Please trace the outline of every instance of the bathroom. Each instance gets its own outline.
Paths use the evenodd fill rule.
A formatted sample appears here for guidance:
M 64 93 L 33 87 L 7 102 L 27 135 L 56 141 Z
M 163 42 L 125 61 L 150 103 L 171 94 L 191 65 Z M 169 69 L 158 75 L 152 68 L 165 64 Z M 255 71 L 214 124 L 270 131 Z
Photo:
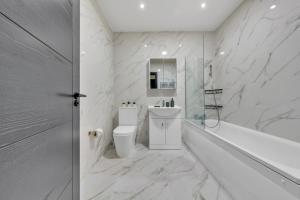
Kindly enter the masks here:
M 0 200 L 33 200 L 37 199 L 78 200 L 252 200 L 300 200 L 300 93 L 297 87 L 300 83 L 300 0 L 70 0 L 3 0 L 0 4 L 0 160 Z

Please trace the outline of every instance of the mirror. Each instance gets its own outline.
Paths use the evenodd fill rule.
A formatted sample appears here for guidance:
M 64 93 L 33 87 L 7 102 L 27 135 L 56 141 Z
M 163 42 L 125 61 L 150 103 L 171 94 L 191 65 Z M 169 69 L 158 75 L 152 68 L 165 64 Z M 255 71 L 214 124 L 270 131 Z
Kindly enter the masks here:
M 152 89 L 176 89 L 177 77 L 177 62 L 175 58 L 151 58 L 149 62 L 149 88 Z

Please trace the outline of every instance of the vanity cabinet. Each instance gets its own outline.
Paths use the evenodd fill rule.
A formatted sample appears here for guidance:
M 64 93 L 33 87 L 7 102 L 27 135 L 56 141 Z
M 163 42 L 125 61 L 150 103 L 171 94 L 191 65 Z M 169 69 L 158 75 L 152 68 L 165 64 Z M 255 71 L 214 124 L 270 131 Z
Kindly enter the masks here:
M 153 144 L 158 145 L 162 145 L 166 144 L 166 130 L 165 119 L 156 119 L 150 118 L 149 123 L 149 137 L 150 147 L 152 143 Z
M 149 115 L 149 148 L 152 149 L 181 149 L 182 145 L 181 136 L 181 119 L 177 118 L 154 118 L 156 117 L 150 114 Z
M 166 144 L 169 145 L 180 145 L 177 147 L 181 147 L 181 119 L 166 119 L 165 124 L 166 122 Z

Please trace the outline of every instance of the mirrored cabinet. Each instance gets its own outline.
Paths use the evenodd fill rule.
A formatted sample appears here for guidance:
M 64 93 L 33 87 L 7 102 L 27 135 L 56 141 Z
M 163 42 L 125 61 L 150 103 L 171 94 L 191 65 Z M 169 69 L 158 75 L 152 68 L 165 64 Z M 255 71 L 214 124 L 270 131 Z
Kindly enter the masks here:
M 176 89 L 177 85 L 177 62 L 176 58 L 151 58 L 149 61 L 149 89 Z

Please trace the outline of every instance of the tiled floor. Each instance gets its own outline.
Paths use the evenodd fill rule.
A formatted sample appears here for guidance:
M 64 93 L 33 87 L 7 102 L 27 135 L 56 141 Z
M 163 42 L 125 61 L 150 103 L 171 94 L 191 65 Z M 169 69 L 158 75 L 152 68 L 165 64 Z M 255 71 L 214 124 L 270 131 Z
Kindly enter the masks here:
M 149 150 L 145 147 L 141 145 L 137 145 L 136 149 L 136 153 L 129 158 L 123 159 L 116 158 L 115 150 L 111 149 L 107 151 L 94 168 L 82 181 L 82 200 L 233 200 L 223 188 L 206 170 L 199 162 L 197 162 L 190 152 L 185 149 L 172 151 L 166 150 Z

